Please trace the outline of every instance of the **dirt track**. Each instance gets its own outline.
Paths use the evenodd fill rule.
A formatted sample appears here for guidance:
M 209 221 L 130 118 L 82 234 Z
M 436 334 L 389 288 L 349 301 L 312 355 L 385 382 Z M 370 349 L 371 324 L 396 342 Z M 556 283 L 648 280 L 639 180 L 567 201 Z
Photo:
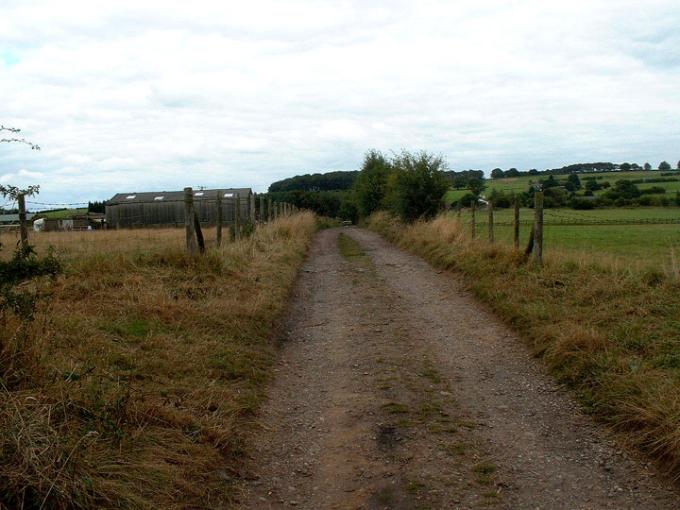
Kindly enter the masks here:
M 290 306 L 287 332 L 270 397 L 261 414 L 262 430 L 254 442 L 255 451 L 249 468 L 252 475 L 243 508 L 260 509 L 296 508 L 313 509 L 459 509 L 484 507 L 518 509 L 679 509 L 680 497 L 656 478 L 649 468 L 613 444 L 546 374 L 514 335 L 465 291 L 454 275 L 438 272 L 420 259 L 395 248 L 371 232 L 355 228 L 324 230 L 317 236 Z M 366 255 L 342 256 L 337 240 L 341 233 L 358 242 Z

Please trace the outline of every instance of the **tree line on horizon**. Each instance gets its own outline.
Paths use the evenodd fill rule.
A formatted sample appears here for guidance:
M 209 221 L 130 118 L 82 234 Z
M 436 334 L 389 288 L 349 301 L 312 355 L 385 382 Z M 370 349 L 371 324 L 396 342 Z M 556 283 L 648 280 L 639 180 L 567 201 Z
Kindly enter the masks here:
M 377 150 L 370 150 L 366 153 L 360 170 L 299 175 L 273 183 L 268 190 L 273 200 L 289 202 L 301 208 L 312 210 L 321 215 L 355 221 L 378 210 L 387 210 L 407 221 L 434 216 L 442 207 L 444 195 L 449 188 L 470 190 L 462 197 L 448 206 L 469 207 L 473 201 L 479 200 L 486 187 L 483 170 L 451 171 L 444 158 L 423 151 L 413 153 L 405 151 L 390 157 Z M 545 207 L 591 208 L 601 206 L 643 205 L 680 205 L 680 197 L 664 197 L 665 189 L 656 187 L 639 191 L 633 182 L 617 182 L 597 198 L 592 194 L 600 188 L 588 176 L 582 185 L 577 174 L 639 170 L 653 170 L 650 164 L 597 162 L 571 164 L 555 169 L 520 171 L 513 167 L 506 171 L 496 168 L 491 173 L 491 179 L 526 176 L 547 176 L 547 179 L 536 179 L 545 189 Z M 524 207 L 533 204 L 533 189 L 531 185 L 526 192 L 514 193 L 493 190 L 488 197 L 498 207 L 510 207 L 516 197 Z M 664 160 L 657 166 L 660 171 L 670 171 L 673 167 Z M 556 180 L 559 175 L 567 175 L 566 180 Z M 575 196 L 580 189 L 586 197 Z M 605 188 L 611 184 L 604 182 Z
M 520 171 L 514 167 L 504 171 L 500 168 L 494 168 L 490 174 L 491 179 L 517 177 L 531 175 L 554 175 L 578 173 L 593 172 L 622 171 L 652 171 L 654 167 L 648 162 L 644 163 L 642 166 L 636 163 L 631 163 L 625 162 L 620 164 L 616 164 L 609 162 L 596 162 L 594 163 L 580 163 L 568 165 L 558 168 L 541 171 L 533 169 L 526 171 Z M 673 167 L 666 161 L 661 161 L 656 169 L 662 171 L 670 171 Z M 675 169 L 680 170 L 680 162 L 679 160 Z

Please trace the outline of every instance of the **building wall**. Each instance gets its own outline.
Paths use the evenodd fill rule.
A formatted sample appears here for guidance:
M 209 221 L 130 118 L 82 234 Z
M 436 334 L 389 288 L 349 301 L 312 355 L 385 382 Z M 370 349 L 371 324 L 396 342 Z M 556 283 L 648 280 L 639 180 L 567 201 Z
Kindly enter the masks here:
M 158 201 L 158 202 L 128 203 L 119 203 L 106 206 L 106 219 L 108 228 L 144 226 L 184 226 L 184 201 Z M 194 207 L 202 225 L 215 225 L 217 221 L 217 206 L 215 200 L 204 200 L 194 198 Z M 223 225 L 233 224 L 234 218 L 235 198 L 222 198 Z M 243 221 L 247 221 L 249 214 L 249 197 L 240 197 L 240 216 Z

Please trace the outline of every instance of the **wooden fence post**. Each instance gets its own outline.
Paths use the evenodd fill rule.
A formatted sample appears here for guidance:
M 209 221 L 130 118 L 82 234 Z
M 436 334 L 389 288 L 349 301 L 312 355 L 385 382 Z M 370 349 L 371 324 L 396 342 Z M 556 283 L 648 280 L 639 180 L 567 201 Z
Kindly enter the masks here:
M 199 217 L 194 207 L 194 227 L 198 244 L 198 247 L 201 254 L 205 253 L 205 241 L 203 235 Z
M 255 194 L 251 192 L 250 197 L 249 204 L 250 222 L 253 226 L 254 225 L 256 221 L 256 205 Z
M 490 243 L 494 243 L 494 210 L 493 201 L 489 199 L 488 206 L 488 239 Z
M 19 213 L 20 237 L 21 247 L 23 251 L 27 250 L 28 246 L 28 234 L 26 214 L 25 195 L 24 193 L 19 193 L 17 197 Z
M 475 239 L 476 235 L 476 203 L 477 199 L 475 198 L 471 205 L 471 235 L 472 239 Z
M 259 197 L 259 219 L 260 223 L 262 223 L 266 222 L 265 209 L 265 199 L 264 195 L 260 194 Z
M 237 241 L 241 236 L 241 214 L 240 197 L 238 193 L 234 193 L 234 237 Z
M 543 191 L 535 191 L 535 209 L 533 254 L 534 258 L 539 265 L 542 265 L 543 261 L 543 202 L 544 196 Z
M 222 238 L 223 216 L 223 210 L 222 203 L 223 193 L 222 189 L 217 191 L 216 206 L 217 210 L 216 227 L 216 243 L 217 247 L 221 247 Z
M 194 217 L 193 192 L 192 187 L 184 187 L 185 229 L 187 251 L 192 255 L 196 255 L 197 251 L 197 247 L 195 230 Z
M 513 223 L 514 231 L 514 245 L 515 249 L 519 249 L 520 233 L 520 208 L 519 199 L 515 197 L 514 206 L 514 225 Z
M 267 217 L 269 222 L 271 222 L 273 219 L 272 200 L 270 196 L 268 197 L 267 198 Z

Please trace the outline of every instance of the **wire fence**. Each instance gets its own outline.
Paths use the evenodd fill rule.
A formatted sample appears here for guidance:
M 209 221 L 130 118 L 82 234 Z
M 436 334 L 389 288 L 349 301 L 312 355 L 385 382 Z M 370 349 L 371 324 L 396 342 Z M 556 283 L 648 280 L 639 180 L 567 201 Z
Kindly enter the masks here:
M 680 238 L 680 208 L 657 208 L 627 209 L 616 208 L 591 210 L 549 209 L 524 208 L 516 210 L 503 208 L 497 209 L 486 206 L 482 208 L 469 208 L 451 212 L 469 236 L 481 242 L 510 244 L 541 261 L 545 244 L 551 252 L 590 257 L 596 255 L 592 260 L 609 260 L 626 267 L 646 265 L 656 267 L 674 267 L 673 271 L 679 270 Z M 537 246 L 540 250 L 539 255 L 535 255 Z

